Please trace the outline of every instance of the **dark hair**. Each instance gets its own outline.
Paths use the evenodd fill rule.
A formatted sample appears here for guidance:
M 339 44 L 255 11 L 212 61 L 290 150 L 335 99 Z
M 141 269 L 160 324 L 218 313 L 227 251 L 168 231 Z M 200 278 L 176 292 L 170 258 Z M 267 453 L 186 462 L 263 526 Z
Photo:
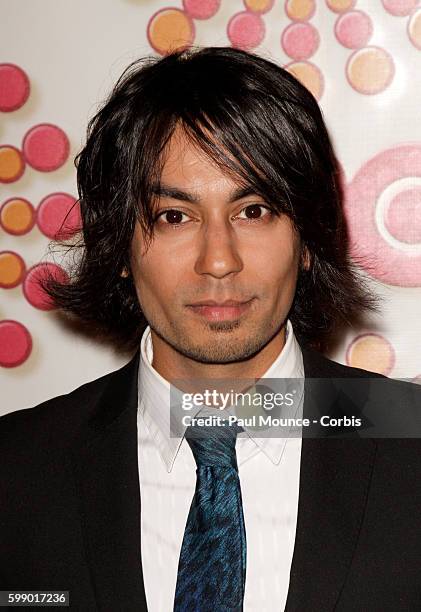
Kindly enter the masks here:
M 154 187 L 159 181 L 166 146 L 176 126 L 181 126 L 187 135 L 221 167 L 233 174 L 265 199 L 278 214 L 285 213 L 291 218 L 311 256 L 311 270 L 299 269 L 295 298 L 289 315 L 298 339 L 303 344 L 323 350 L 330 335 L 342 324 L 352 324 L 364 310 L 376 310 L 376 302 L 349 258 L 338 167 L 320 109 L 312 94 L 289 72 L 261 57 L 228 47 L 212 47 L 175 52 L 160 59 L 150 57 L 133 62 L 122 75 L 105 103 L 89 123 L 86 145 L 76 158 L 78 187 L 83 225 L 81 239 L 72 245 L 81 255 L 69 270 L 70 283 L 47 281 L 46 288 L 56 306 L 114 337 L 122 347 L 136 347 L 147 323 L 139 305 L 132 277 L 123 278 L 120 274 L 124 265 L 130 270 L 130 246 L 136 220 L 140 222 L 148 241 L 153 236 Z

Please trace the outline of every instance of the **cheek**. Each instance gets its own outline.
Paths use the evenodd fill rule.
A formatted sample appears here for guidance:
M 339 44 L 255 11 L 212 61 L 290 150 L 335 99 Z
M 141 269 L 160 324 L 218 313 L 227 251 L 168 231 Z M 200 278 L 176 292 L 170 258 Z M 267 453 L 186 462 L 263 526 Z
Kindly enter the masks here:
M 286 283 L 293 282 L 297 274 L 299 258 L 299 254 L 295 245 L 287 242 L 276 241 L 272 243 L 271 247 L 258 249 L 250 259 L 250 269 L 253 269 L 256 277 L 260 279 L 262 283 L 266 284 L 275 292 L 278 288 L 282 291 L 282 286 Z
M 161 245 L 159 248 L 150 247 L 146 254 L 142 254 L 133 244 L 131 263 L 134 280 L 139 300 L 144 303 L 153 299 L 157 302 L 161 302 L 163 305 L 171 303 L 171 299 L 175 294 L 177 287 L 182 286 L 183 271 L 185 267 L 180 253 L 175 254 L 172 250 L 167 252 Z

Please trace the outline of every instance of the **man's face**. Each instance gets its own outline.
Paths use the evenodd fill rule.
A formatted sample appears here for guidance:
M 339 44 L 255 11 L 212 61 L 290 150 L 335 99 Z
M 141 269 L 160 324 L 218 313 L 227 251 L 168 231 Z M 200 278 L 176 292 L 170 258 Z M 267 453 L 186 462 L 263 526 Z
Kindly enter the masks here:
M 136 223 L 131 252 L 131 266 L 140 306 L 153 331 L 173 349 L 184 356 L 203 363 L 230 363 L 243 360 L 257 353 L 282 329 L 294 296 L 300 256 L 300 240 L 287 215 L 273 216 L 262 198 L 252 193 L 245 193 L 240 182 L 220 169 L 185 137 L 181 130 L 176 130 L 169 144 L 160 182 L 160 191 L 153 239 L 147 250 L 140 224 Z M 217 306 L 191 306 L 202 301 L 215 301 Z M 240 302 L 239 306 L 220 306 L 228 300 Z

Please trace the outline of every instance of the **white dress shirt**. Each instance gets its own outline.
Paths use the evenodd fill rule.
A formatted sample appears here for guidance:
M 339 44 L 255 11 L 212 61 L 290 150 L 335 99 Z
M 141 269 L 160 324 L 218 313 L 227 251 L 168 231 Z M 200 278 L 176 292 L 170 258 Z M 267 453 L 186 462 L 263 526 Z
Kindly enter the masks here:
M 138 378 L 139 399 L 138 420 L 138 458 L 141 499 L 141 543 L 142 565 L 147 604 L 149 612 L 171 612 L 173 608 L 179 558 L 186 522 L 196 483 L 196 464 L 189 446 L 185 439 L 170 436 L 170 384 L 152 366 L 153 351 L 150 330 L 147 326 L 141 340 L 141 353 Z M 242 496 L 247 545 L 247 559 L 244 611 L 277 612 L 284 610 L 289 586 L 289 577 L 294 546 L 298 504 L 301 437 L 283 437 L 257 438 L 255 430 L 246 427 L 237 438 L 236 450 Z M 302 354 L 289 320 L 284 348 L 261 378 L 304 378 Z M 302 410 L 303 392 L 302 387 L 297 402 Z

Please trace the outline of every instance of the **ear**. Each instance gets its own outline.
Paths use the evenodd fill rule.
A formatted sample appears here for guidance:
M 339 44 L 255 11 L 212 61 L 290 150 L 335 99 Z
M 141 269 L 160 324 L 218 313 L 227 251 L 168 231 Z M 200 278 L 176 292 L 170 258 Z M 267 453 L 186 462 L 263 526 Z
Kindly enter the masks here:
M 307 246 L 303 246 L 301 254 L 301 258 L 302 268 L 307 271 L 310 269 L 311 265 L 311 255 L 309 250 Z

